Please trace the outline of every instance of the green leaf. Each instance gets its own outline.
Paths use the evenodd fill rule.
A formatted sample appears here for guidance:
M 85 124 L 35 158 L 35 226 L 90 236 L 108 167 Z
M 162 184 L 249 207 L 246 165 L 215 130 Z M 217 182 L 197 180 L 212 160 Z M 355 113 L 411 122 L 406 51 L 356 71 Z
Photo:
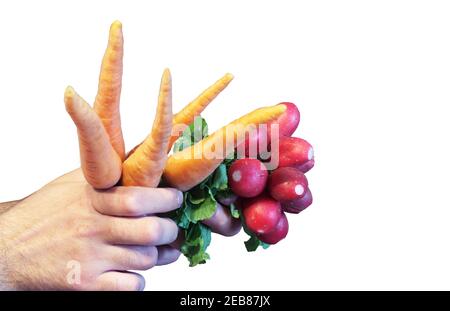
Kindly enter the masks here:
M 192 145 L 191 137 L 186 135 L 182 134 L 176 141 L 174 144 L 173 151 L 175 153 L 180 151 Z
M 212 178 L 212 174 L 206 178 L 196 187 L 198 187 L 202 189 L 207 188 Z
M 199 187 L 196 187 L 187 193 L 187 199 L 193 204 L 199 204 L 203 202 L 208 195 L 206 191 L 203 189 Z
M 200 223 L 198 223 L 190 226 L 189 230 L 186 231 L 185 241 L 181 248 L 182 253 L 188 258 L 191 267 L 195 266 L 198 264 L 202 264 L 206 262 L 206 260 L 210 258 L 206 251 L 211 241 L 211 230 L 206 226 Z
M 196 143 L 204 138 L 208 136 L 208 126 L 205 119 L 198 117 L 185 129 L 177 140 L 174 144 L 173 151 L 175 153 L 180 151 Z
M 242 214 L 240 214 L 243 228 L 244 230 L 250 238 L 245 242 L 244 243 L 246 248 L 248 252 L 251 252 L 255 251 L 260 245 L 263 249 L 267 249 L 270 245 L 263 242 L 259 240 L 257 236 L 252 232 L 249 230 L 245 224 Z
M 190 214 L 188 216 L 191 221 L 195 223 L 209 218 L 213 216 L 215 212 L 217 207 L 217 203 L 214 198 L 211 198 L 211 196 L 207 196 L 201 204 L 191 206 L 190 210 Z
M 240 217 L 240 212 L 238 208 L 236 207 L 234 203 L 233 203 L 228 207 L 230 208 L 230 212 L 233 218 L 239 219 Z
M 270 244 L 265 243 L 261 241 L 260 240 L 260 244 L 264 250 L 265 249 L 266 249 L 270 247 Z
M 250 239 L 245 242 L 244 243 L 246 248 L 248 252 L 252 252 L 256 250 L 260 244 L 260 240 L 254 235 L 250 236 Z
M 180 228 L 187 229 L 189 225 L 190 221 L 189 217 L 186 214 L 184 210 L 180 210 L 180 212 L 178 218 L 177 224 Z
M 208 253 L 204 252 L 199 252 L 192 256 L 193 257 L 188 258 L 190 263 L 190 267 L 193 267 L 199 264 L 203 264 L 207 262 L 205 261 L 211 258 L 210 257 Z
M 191 132 L 191 137 L 192 143 L 196 143 L 208 136 L 208 126 L 205 119 L 200 117 L 196 117 L 198 118 L 195 118 L 193 124 L 192 122 L 189 128 Z
M 214 171 L 213 176 L 212 183 L 212 187 L 218 190 L 225 190 L 228 188 L 228 184 L 227 169 L 225 164 L 220 164 L 218 168 Z

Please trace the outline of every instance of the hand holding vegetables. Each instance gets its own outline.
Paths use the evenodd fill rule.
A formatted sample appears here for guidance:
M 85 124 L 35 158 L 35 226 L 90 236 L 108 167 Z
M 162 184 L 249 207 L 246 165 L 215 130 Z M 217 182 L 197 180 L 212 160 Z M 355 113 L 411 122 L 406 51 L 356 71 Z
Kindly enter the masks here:
M 259 245 L 275 244 L 286 236 L 288 229 L 288 222 L 283 210 L 297 212 L 307 207 L 312 201 L 306 178 L 303 173 L 314 165 L 312 148 L 305 140 L 290 137 L 295 131 L 300 120 L 300 113 L 293 103 L 283 103 L 273 106 L 256 109 L 208 136 L 206 123 L 202 118 L 199 127 L 193 122 L 214 98 L 226 87 L 234 76 L 227 74 L 206 90 L 177 114 L 172 115 L 172 89 L 170 72 L 166 70 L 162 76 L 156 116 L 150 135 L 125 156 L 120 119 L 119 106 L 121 83 L 123 48 L 123 41 L 120 23 L 116 22 L 111 27 L 108 47 L 103 60 L 99 83 L 99 89 L 93 110 L 69 87 L 65 96 L 66 108 L 77 127 L 80 144 L 80 152 L 83 171 L 87 181 L 96 188 L 105 189 L 118 183 L 124 186 L 156 187 L 161 183 L 184 191 L 184 200 L 182 208 L 168 215 L 175 220 L 182 230 L 184 241 L 180 249 L 188 258 L 192 266 L 206 261 L 209 257 L 206 251 L 211 239 L 211 230 L 227 235 L 236 231 L 236 225 L 240 220 L 251 237 L 246 243 L 247 250 L 254 250 Z M 267 171 L 268 162 L 263 163 L 265 158 L 252 153 L 248 151 L 254 143 L 262 146 L 264 141 L 269 144 L 267 149 L 273 157 L 279 158 L 280 167 L 272 172 Z M 248 127 L 268 124 L 268 131 L 260 131 L 257 126 L 256 135 L 248 134 Z M 243 145 L 246 149 L 244 154 L 249 158 L 240 159 L 237 150 Z M 174 153 L 167 157 L 167 152 L 175 141 Z M 300 202 L 308 192 L 310 197 Z

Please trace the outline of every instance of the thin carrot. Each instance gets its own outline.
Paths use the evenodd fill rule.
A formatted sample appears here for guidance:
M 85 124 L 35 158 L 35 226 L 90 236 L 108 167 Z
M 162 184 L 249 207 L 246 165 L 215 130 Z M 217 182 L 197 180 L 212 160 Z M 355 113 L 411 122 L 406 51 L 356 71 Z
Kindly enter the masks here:
M 157 110 L 151 133 L 137 149 L 127 158 L 123 164 L 123 169 L 122 184 L 125 186 L 139 186 L 154 187 L 158 186 L 167 158 L 167 147 L 172 128 L 173 117 L 172 112 L 172 88 L 170 71 L 166 69 L 162 76 Z
M 119 111 L 122 81 L 123 63 L 123 43 L 122 24 L 118 21 L 114 21 L 110 28 L 108 44 L 102 62 L 99 79 L 98 90 L 94 105 L 94 109 L 100 118 L 106 130 L 112 145 L 122 160 L 125 158 L 125 146 L 121 128 L 120 109 Z
M 98 189 L 104 189 L 112 187 L 119 181 L 121 174 L 121 159 L 111 145 L 108 135 L 100 119 L 91 107 L 70 87 L 67 87 L 64 95 L 65 107 L 77 127 L 80 151 L 81 165 L 84 175 L 89 184 Z
M 235 148 L 239 142 L 234 138 L 240 135 L 242 130 L 251 125 L 257 125 L 266 123 L 279 117 L 287 108 L 283 105 L 275 105 L 277 106 L 266 107 L 257 109 L 232 122 L 226 126 L 220 129 L 201 141 L 174 154 L 168 158 L 163 177 L 166 182 L 171 186 L 179 189 L 185 191 L 190 189 L 202 181 L 207 177 L 222 163 L 224 155 L 221 157 L 210 157 L 208 154 L 219 146 L 224 150 L 231 150 Z
M 214 83 L 205 90 L 196 98 L 187 105 L 179 112 L 174 115 L 173 122 L 174 126 L 179 127 L 182 131 L 183 126 L 187 126 L 192 123 L 195 117 L 199 116 L 202 111 L 227 87 L 234 77 L 231 73 L 228 73 Z M 169 151 L 173 144 L 177 139 L 181 133 L 179 130 L 178 133 L 172 133 L 172 136 L 170 138 L 168 150 Z
M 194 118 L 200 115 L 207 106 L 227 87 L 234 77 L 231 73 L 227 73 L 204 91 L 180 111 L 173 116 L 173 128 L 176 132 L 172 131 L 172 135 L 170 137 L 167 152 L 169 152 L 175 142 L 186 127 L 193 122 Z M 140 143 L 127 153 L 127 157 L 131 156 L 142 143 Z

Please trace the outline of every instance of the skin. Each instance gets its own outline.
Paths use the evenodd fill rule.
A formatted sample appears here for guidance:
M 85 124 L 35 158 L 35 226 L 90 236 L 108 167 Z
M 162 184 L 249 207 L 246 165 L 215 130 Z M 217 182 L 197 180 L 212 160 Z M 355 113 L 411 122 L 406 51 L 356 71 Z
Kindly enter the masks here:
M 167 245 L 177 238 L 178 228 L 172 220 L 154 216 L 155 213 L 165 212 L 178 208 L 182 198 L 181 193 L 175 189 L 165 188 L 156 189 L 139 187 L 115 187 L 105 191 L 96 191 L 85 182 L 80 170 L 76 170 L 53 181 L 25 199 L 12 204 L 2 204 L 3 212 L 0 217 L 0 290 L 47 290 L 51 289 L 66 290 L 139 290 L 144 288 L 144 278 L 138 274 L 126 270 L 146 270 L 155 266 L 171 263 L 179 257 L 180 251 Z M 81 266 L 80 283 L 67 281 L 74 263 Z
M 21 201 L 9 201 L 11 202 L 6 202 L 0 203 L 0 214 L 1 214 L 14 206 Z
M 177 236 L 179 232 L 178 228 L 172 220 L 155 216 L 155 214 L 162 213 L 178 208 L 182 200 L 182 193 L 172 188 L 116 187 L 106 190 L 96 190 L 87 183 L 79 169 L 58 178 L 24 199 L 10 202 L 0 203 L 0 270 L 0 290 L 143 290 L 145 283 L 143 276 L 127 270 L 146 270 L 158 265 L 164 265 L 176 261 L 180 254 L 178 248 L 182 241 Z M 220 206 L 214 216 L 206 222 L 214 232 L 227 236 L 237 234 L 241 228 L 239 222 L 232 218 L 227 210 Z M 79 284 L 74 276 L 78 263 L 81 268 Z

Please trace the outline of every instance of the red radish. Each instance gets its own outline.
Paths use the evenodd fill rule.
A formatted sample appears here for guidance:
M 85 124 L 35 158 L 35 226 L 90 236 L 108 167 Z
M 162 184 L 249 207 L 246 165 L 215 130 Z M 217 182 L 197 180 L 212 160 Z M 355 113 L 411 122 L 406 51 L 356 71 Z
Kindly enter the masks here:
M 226 195 L 220 194 L 217 195 L 216 198 L 222 205 L 229 206 L 234 203 L 235 203 L 238 197 L 235 194 L 231 193 L 227 193 Z
M 282 213 L 281 217 L 273 230 L 267 233 L 258 235 L 258 238 L 263 242 L 269 244 L 275 244 L 277 243 L 286 237 L 289 229 L 289 225 L 288 220 L 285 213 Z
M 300 198 L 304 196 L 307 190 L 308 182 L 304 174 L 299 170 L 295 168 L 291 167 L 282 167 L 277 169 L 273 171 L 269 178 L 268 185 L 268 189 L 271 196 L 275 199 L 279 201 L 287 201 L 294 200 Z
M 252 158 L 256 158 L 262 153 L 266 152 L 268 153 L 270 149 L 271 131 L 272 121 L 270 123 L 258 126 L 253 132 L 247 132 L 245 136 L 246 137 L 243 146 L 238 147 L 238 150 L 243 147 L 245 148 L 244 152 L 245 157 Z
M 288 102 L 283 102 L 279 104 L 281 105 L 285 105 L 286 106 L 286 110 L 277 120 L 277 121 L 280 126 L 280 135 L 285 136 L 290 136 L 294 133 L 298 126 L 300 121 L 300 113 L 296 105 L 292 103 Z
M 308 161 L 303 164 L 295 166 L 294 167 L 298 169 L 304 173 L 308 172 L 310 170 L 314 167 L 315 163 L 315 160 L 313 159 Z
M 278 150 L 272 150 L 271 148 L 271 153 L 278 152 L 279 158 L 279 162 L 278 166 L 281 167 L 296 166 L 300 166 L 314 159 L 314 154 L 312 146 L 305 140 L 300 138 L 294 137 L 280 137 L 279 142 L 279 146 Z
M 256 159 L 239 159 L 234 162 L 230 167 L 228 172 L 229 184 L 231 189 L 235 194 L 239 196 L 248 198 L 257 196 L 263 192 L 268 178 L 268 172 L 266 168 L 263 163 Z
M 295 104 L 288 102 L 283 102 L 277 105 L 284 105 L 286 108 L 285 112 L 276 120 L 267 123 L 267 127 L 263 127 L 259 126 L 253 135 L 246 135 L 246 139 L 244 143 L 245 149 L 245 156 L 255 158 L 261 153 L 268 150 L 268 147 L 272 138 L 272 129 L 274 124 L 278 124 L 278 133 L 277 137 L 286 136 L 290 136 L 294 133 L 297 128 L 300 121 L 300 113 L 298 109 Z
M 285 212 L 297 214 L 304 210 L 305 209 L 312 204 L 313 200 L 312 194 L 310 190 L 308 188 L 304 196 L 298 199 L 281 203 L 282 208 Z
M 246 225 L 248 229 L 257 234 L 262 234 L 267 233 L 273 230 L 277 225 L 282 214 L 281 207 L 279 202 L 271 198 L 265 194 L 264 194 L 254 198 L 248 199 L 242 202 L 243 208 L 243 214 Z

